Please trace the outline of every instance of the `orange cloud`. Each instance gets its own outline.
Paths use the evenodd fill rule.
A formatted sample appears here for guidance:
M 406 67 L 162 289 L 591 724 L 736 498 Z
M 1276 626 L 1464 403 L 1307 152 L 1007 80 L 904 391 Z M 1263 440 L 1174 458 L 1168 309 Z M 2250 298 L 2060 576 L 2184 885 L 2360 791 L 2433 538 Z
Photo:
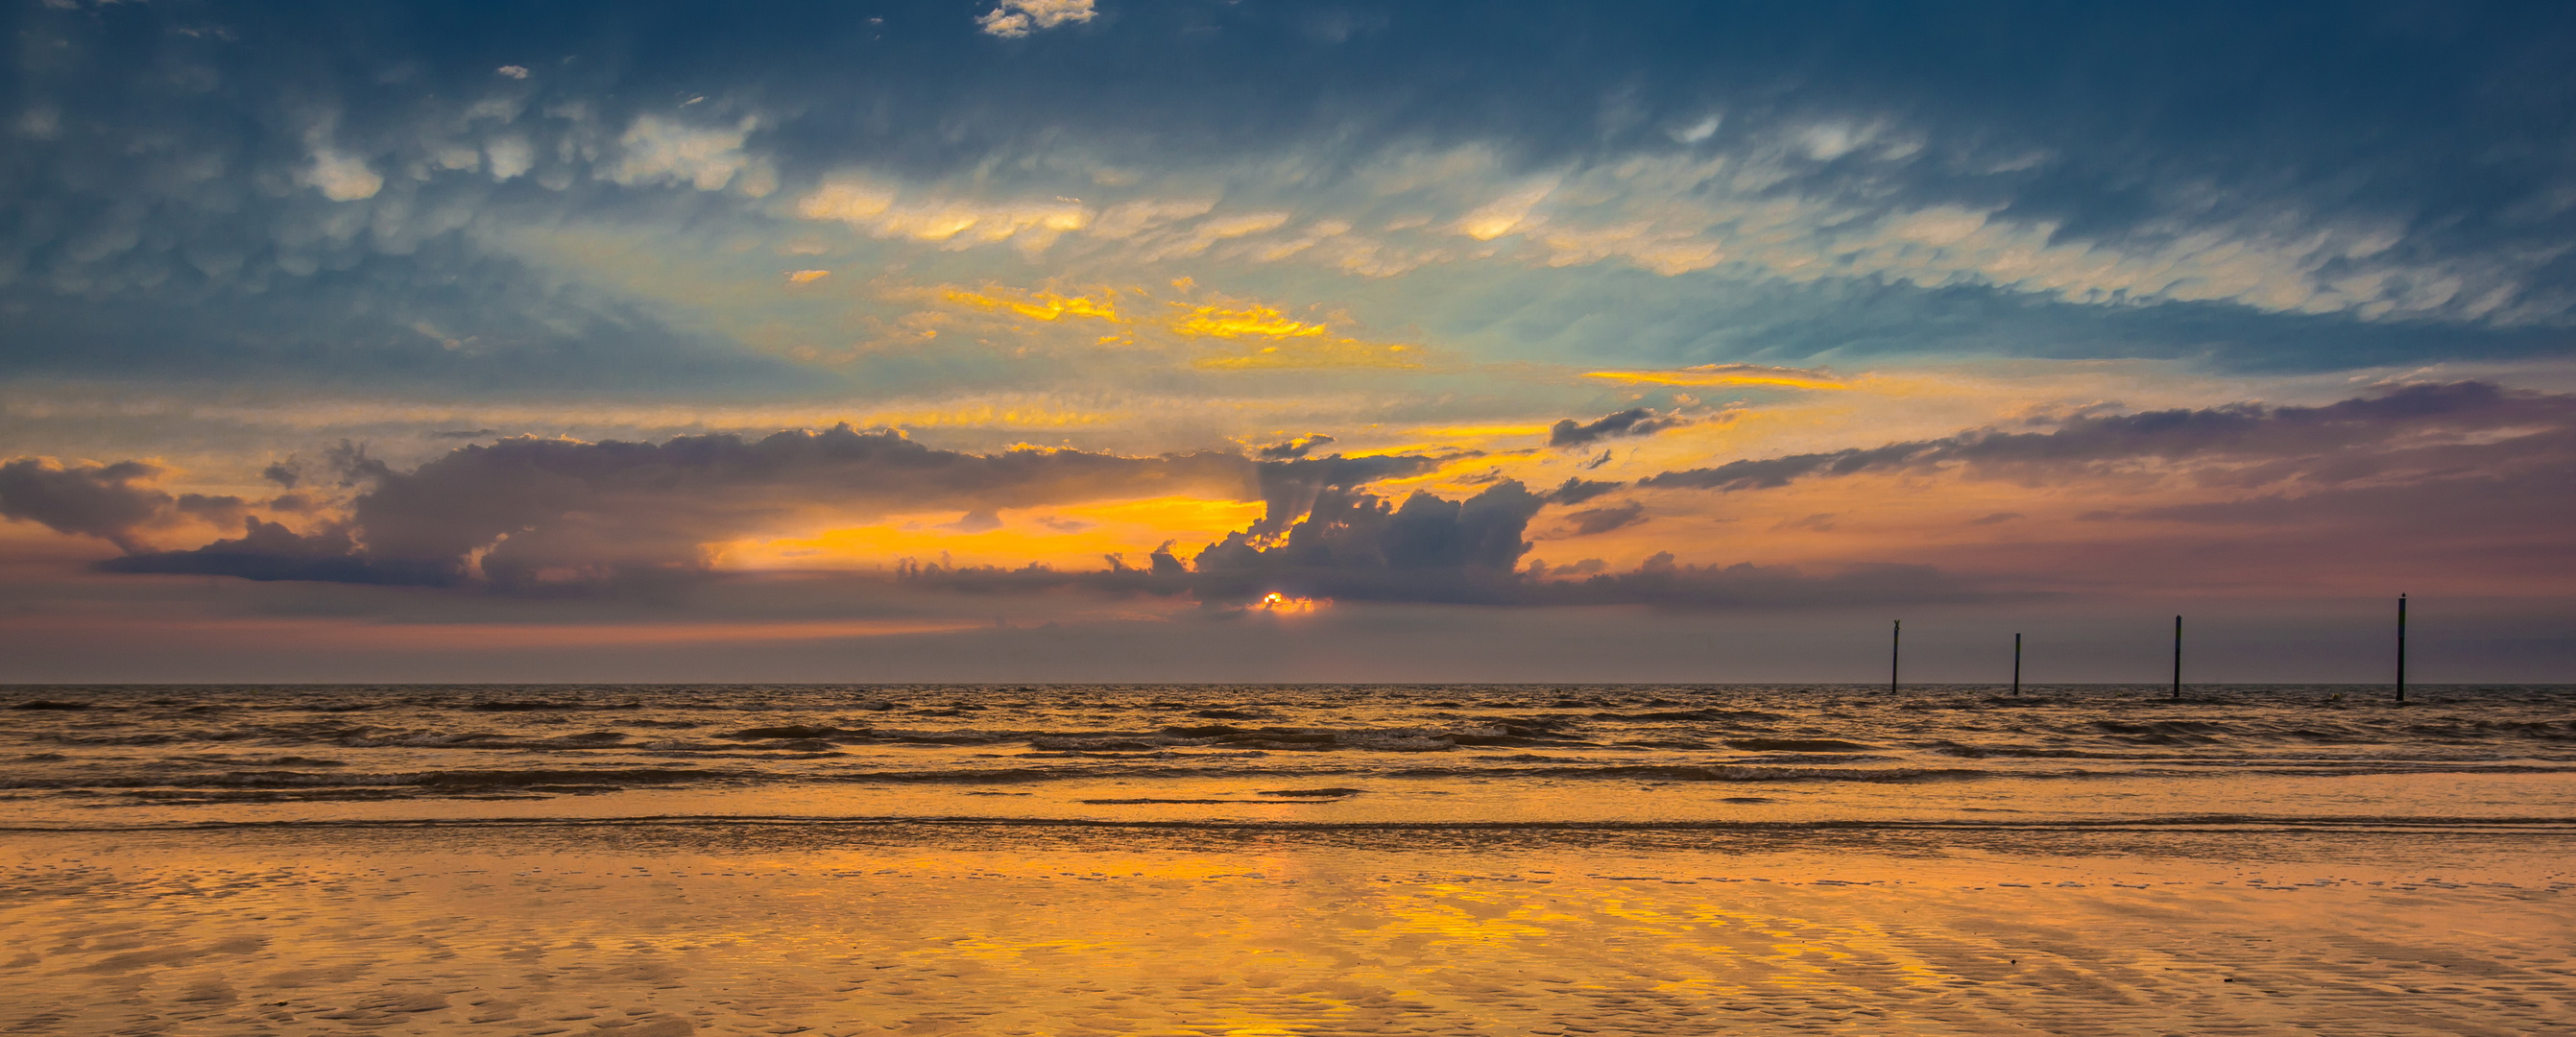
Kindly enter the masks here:
M 1097 299 L 1086 296 L 1067 296 L 1051 291 L 1019 294 L 991 288 L 992 295 L 950 288 L 941 294 L 945 301 L 989 310 L 1006 311 L 1040 321 L 1054 321 L 1069 315 L 1099 319 L 1115 324 L 1124 322 L 1116 310 L 1114 303 L 1106 294 Z
M 1668 371 L 1605 371 L 1587 372 L 1583 376 L 1623 383 L 1689 387 L 1769 386 L 1819 390 L 1837 390 L 1849 388 L 1847 384 L 1821 372 L 1743 364 L 1713 364 Z
M 1265 346 L 1246 352 L 1204 357 L 1192 362 L 1194 367 L 1211 370 L 1358 368 L 1413 369 L 1425 366 L 1415 359 L 1414 347 L 1363 342 L 1355 339 L 1341 339 L 1329 342 L 1281 344 Z
M 956 512 L 902 515 L 869 525 L 835 528 L 804 536 L 740 539 L 711 548 L 713 566 L 730 569 L 812 569 L 865 567 L 907 558 L 937 558 L 944 553 L 961 564 L 1015 567 L 1036 564 L 1083 570 L 1099 568 L 1105 555 L 1120 554 L 1139 560 L 1164 542 L 1203 543 L 1256 522 L 1267 508 L 1262 502 L 1172 496 L 1086 505 L 980 512 L 961 520 Z
M 1202 305 L 1189 308 L 1172 321 L 1172 330 L 1183 336 L 1233 338 L 1252 336 L 1274 338 L 1322 336 L 1326 331 L 1325 324 L 1296 321 L 1274 307 L 1255 305 L 1234 309 L 1218 306 Z
M 1546 435 L 1550 430 L 1550 426 L 1543 424 L 1527 425 L 1443 426 L 1419 426 L 1406 430 L 1414 435 L 1458 438 L 1533 435 Z

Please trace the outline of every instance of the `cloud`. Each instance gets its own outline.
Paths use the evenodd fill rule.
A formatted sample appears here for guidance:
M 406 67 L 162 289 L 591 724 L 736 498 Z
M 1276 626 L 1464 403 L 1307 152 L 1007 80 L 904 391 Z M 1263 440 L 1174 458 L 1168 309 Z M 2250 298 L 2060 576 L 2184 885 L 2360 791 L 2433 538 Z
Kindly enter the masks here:
M 298 175 L 299 182 L 319 189 L 328 198 L 338 203 L 373 198 L 382 188 L 385 179 L 370 168 L 364 160 L 329 147 L 320 147 L 312 153 L 309 166 Z
M 961 509 L 966 517 L 946 528 L 971 533 L 1000 528 L 998 510 L 1060 503 L 1173 496 L 1267 501 L 1284 524 L 1319 499 L 1374 480 L 1426 471 L 1436 459 L 1410 456 L 1256 461 L 1221 451 L 1141 457 L 1031 447 L 983 455 L 932 449 L 894 432 L 859 432 L 845 425 L 818 432 L 782 432 L 756 439 L 727 435 L 684 436 L 658 443 L 521 438 L 459 448 L 405 472 L 350 447 L 334 452 L 332 465 L 343 481 L 362 486 L 342 519 L 326 521 L 303 533 L 250 518 L 245 536 L 183 551 L 145 552 L 127 532 L 184 502 L 125 484 L 154 470 L 137 462 L 67 470 L 24 459 L 0 470 L 0 491 L 12 514 L 115 540 L 132 555 L 103 566 L 113 572 L 228 574 L 253 579 L 428 585 L 478 584 L 521 592 L 679 577 L 705 570 L 705 546 L 785 524 L 852 521 L 894 512 Z M 226 497 L 200 505 L 213 514 L 241 502 Z
M 1646 408 L 1632 408 L 1605 416 L 1588 423 L 1579 423 L 1572 419 L 1561 420 L 1551 427 L 1549 442 L 1550 447 L 1584 446 L 1606 438 L 1649 435 L 1662 430 L 1687 424 L 1686 420 L 1673 415 L 1660 415 Z
M 1070 23 L 1088 22 L 1095 17 L 1094 0 L 1005 0 L 1000 5 L 976 19 L 976 24 L 987 34 L 1005 38 L 1025 37 L 1034 29 L 1047 29 Z
M 1190 306 L 1174 303 L 1184 309 L 1171 322 L 1172 331 L 1183 336 L 1233 338 L 1252 337 L 1276 339 L 1281 338 L 1322 336 L 1328 330 L 1324 324 L 1302 322 L 1288 317 L 1274 306 L 1250 305 L 1237 308 L 1211 305 Z
M 129 552 L 142 549 L 135 536 L 138 529 L 156 521 L 177 502 L 170 495 L 135 482 L 156 477 L 162 469 L 140 461 L 125 461 L 104 465 L 88 462 L 66 467 L 49 458 L 20 457 L 0 464 L 0 516 L 15 521 L 33 521 L 61 533 L 104 539 Z
M 843 174 L 827 180 L 813 192 L 799 200 L 795 212 L 804 219 L 844 222 L 878 237 L 932 243 L 951 250 L 1007 242 L 1033 256 L 1048 249 L 1061 235 L 1090 226 L 1096 215 L 1093 209 L 1077 202 L 1050 199 L 996 202 L 934 195 L 898 205 L 902 191 L 871 179 Z
M 1787 567 L 1678 565 L 1671 553 L 1657 553 L 1629 572 L 1611 573 L 1596 559 L 1558 568 L 1515 569 L 1532 545 L 1523 538 L 1528 523 L 1547 500 L 1507 480 L 1460 501 L 1417 491 L 1399 504 L 1367 492 L 1338 487 L 1318 495 L 1309 511 L 1284 513 L 1276 506 L 1253 528 L 1232 534 L 1185 561 L 1165 547 L 1153 553 L 1151 568 L 1133 568 L 1114 558 L 1108 571 L 1066 572 L 1035 565 L 1018 568 L 911 565 L 902 578 L 917 585 L 985 593 L 1077 588 L 1112 594 L 1190 595 L 1209 607 L 1236 608 L 1273 594 L 1335 601 L 1418 602 L 1498 606 L 1647 605 L 1677 608 L 1794 608 L 1848 605 L 1991 600 L 2003 595 L 1930 566 L 1859 564 L 1822 576 Z
M 1000 519 L 995 509 L 984 508 L 969 512 L 958 520 L 943 527 L 965 533 L 981 533 L 1002 528 L 1004 524 Z
M 1311 450 L 1335 441 L 1334 437 L 1318 433 L 1258 448 L 1254 455 L 1263 460 L 1291 460 L 1304 457 Z
M 1050 322 L 1069 316 L 1087 317 L 1113 324 L 1126 323 L 1118 312 L 1114 296 L 1106 292 L 1097 298 L 1086 295 L 1066 296 L 1054 291 L 1018 292 L 996 286 L 987 286 L 983 291 L 975 292 L 950 289 L 939 294 L 943 301 L 963 304 L 985 310 L 1006 311 L 1021 317 Z
M 1976 431 L 1950 437 L 1757 460 L 1740 460 L 1709 468 L 1665 472 L 1641 481 L 1639 486 L 1740 491 L 1782 487 L 1797 479 L 1958 466 L 1993 472 L 2070 472 L 2116 466 L 2194 462 L 2210 467 L 2202 478 L 2248 486 L 2291 480 L 2339 482 L 2420 474 L 2448 461 L 2455 450 L 2501 452 L 2520 439 L 2546 444 L 2576 427 L 2576 397 L 2507 390 L 2484 382 L 2409 385 L 2320 407 L 2272 407 L 2251 403 L 2112 416 L 2076 416 L 2049 432 Z M 2462 443 L 2462 436 L 2497 436 L 2500 442 L 2480 447 Z
M 1822 371 L 1736 363 L 1703 365 L 1668 371 L 1588 371 L 1583 377 L 1630 384 L 1688 387 L 1775 387 L 1830 390 L 1847 388 L 1845 383 Z
M 1266 505 L 1265 516 L 1246 532 L 1256 541 L 1279 536 L 1338 491 L 1345 491 L 1384 479 L 1417 475 L 1436 468 L 1440 459 L 1415 455 L 1382 455 L 1363 458 L 1332 457 L 1265 462 L 1257 467 L 1261 499 Z
M 255 581 L 306 581 L 395 586 L 453 586 L 463 577 L 457 567 L 430 560 L 380 560 L 368 557 L 351 538 L 346 524 L 325 524 L 310 534 L 297 534 L 284 525 L 248 518 L 245 535 L 182 551 L 141 552 L 97 563 L 96 568 L 110 573 L 231 576 Z
M 1319 488 L 1300 505 L 1295 496 L 1274 500 L 1262 520 L 1201 550 L 1186 563 L 1165 548 L 1154 553 L 1151 569 L 1128 568 L 1114 558 L 1109 572 L 1061 572 L 1036 565 L 1021 569 L 916 567 L 906 577 L 921 584 L 989 592 L 1071 586 L 1107 592 L 1189 595 L 1211 606 L 1241 606 L 1272 594 L 1343 601 L 1509 602 L 1521 580 L 1514 567 L 1530 545 L 1521 537 L 1529 520 L 1546 502 L 1517 483 L 1506 480 L 1462 501 L 1416 492 L 1399 504 L 1336 482 L 1319 467 L 1302 480 Z
M 1566 517 L 1570 525 L 1560 534 L 1568 538 L 1595 535 L 1645 522 L 1644 507 L 1640 502 L 1630 501 L 1621 504 L 1572 512 Z
M 1687 609 L 1758 609 L 1825 608 L 1863 604 L 1962 603 L 2030 597 L 1992 590 L 1975 581 L 1927 565 L 1858 563 L 1827 574 L 1812 574 L 1794 566 L 1676 564 L 1670 553 L 1658 553 L 1627 573 L 1595 575 L 1577 582 L 1540 582 L 1527 591 L 1528 601 L 1568 605 L 1644 604 Z
M 1620 488 L 1625 483 L 1613 481 L 1591 481 L 1570 477 L 1566 481 L 1548 494 L 1548 499 L 1553 503 L 1570 506 L 1579 504 Z
M 428 319 L 457 338 L 567 348 L 659 322 L 735 334 L 684 293 L 650 292 L 561 254 L 529 270 L 502 243 L 513 229 L 601 219 L 658 224 L 696 237 L 656 259 L 718 268 L 734 238 L 772 232 L 776 209 L 741 202 L 767 176 L 802 195 L 826 172 L 865 165 L 905 202 L 859 224 L 883 241 L 936 250 L 1078 241 L 1086 268 L 1138 262 L 1297 263 L 1370 277 L 1474 262 L 1503 276 L 1449 278 L 1412 312 L 1461 315 L 1431 333 L 1583 323 L 1582 339 L 1634 343 L 1619 365 L 1910 348 L 2303 356 L 2320 365 L 2356 362 L 2355 338 L 2407 356 L 2556 346 L 2482 332 L 2566 322 L 2572 305 L 2567 162 L 2490 78 L 2557 36 L 2482 28 L 2431 42 L 2413 77 L 2361 77 L 2334 53 L 2372 52 L 2393 31 L 2369 18 L 2301 32 L 2209 13 L 2151 26 L 2110 11 L 2021 26 L 1948 49 L 1783 12 L 1753 18 L 1719 10 L 1568 14 L 1566 38 L 1430 17 L 1328 49 L 1290 43 L 1305 19 L 1250 4 L 1205 12 L 1185 62 L 1137 21 L 1049 59 L 964 38 L 903 43 L 919 60 L 859 58 L 882 34 L 859 12 L 820 12 L 789 27 L 675 11 L 669 32 L 704 44 L 703 61 L 632 60 L 597 18 L 569 17 L 510 39 L 519 64 L 498 65 L 469 16 L 443 32 L 389 33 L 302 23 L 287 8 L 242 15 L 241 38 L 279 46 L 217 45 L 160 5 L 121 5 L 117 25 L 43 14 L 28 30 L 66 42 L 63 61 L 29 65 L 8 178 L 0 284 L 39 309 L 14 355 L 119 369 L 96 342 L 227 371 L 244 355 L 410 358 L 372 332 Z M 1090 6 L 1063 3 L 983 5 L 1017 32 L 1083 20 Z M 1635 74 L 1634 118 L 1608 123 L 1579 80 Z M 2148 57 L 2208 37 L 2244 48 L 2146 76 Z M 2191 102 L 2218 84 L 2250 82 L 2263 99 L 2238 114 Z M 99 300 L 151 301 L 165 321 L 140 328 Z M 726 198 L 627 198 L 673 185 L 718 186 Z M 1660 289 L 1599 265 L 1698 275 Z M 2137 92 L 2082 90 L 2095 74 L 2137 76 Z M 1431 86 L 1401 71 L 1427 63 L 1454 71 Z M 797 316 L 815 338 L 839 333 L 830 321 Z
M 495 182 L 506 182 L 525 174 L 536 165 L 536 156 L 533 144 L 523 136 L 498 136 L 487 141 L 483 144 L 486 167 Z
M 620 160 L 604 177 L 623 186 L 686 183 L 701 191 L 720 191 L 756 162 L 742 147 L 759 122 L 747 116 L 730 127 L 693 126 L 671 118 L 649 114 L 638 117 L 619 139 Z M 775 175 L 764 171 L 745 179 L 740 190 L 752 197 L 764 196 L 775 188 Z
M 1530 215 L 1533 208 L 1557 188 L 1560 178 L 1548 177 L 1517 187 L 1500 198 L 1479 207 L 1462 218 L 1458 225 L 1458 232 L 1476 241 L 1488 241 L 1535 224 Z
M 1190 492 L 1242 499 L 1258 485 L 1251 461 L 1217 451 L 1145 459 L 1037 448 L 981 456 L 930 449 L 895 433 L 862 433 L 842 426 L 820 432 L 783 432 L 752 441 L 729 435 L 683 437 L 659 443 L 515 439 L 459 449 L 405 473 L 386 472 L 355 501 L 351 512 L 370 557 L 462 566 L 478 550 L 482 574 L 502 584 L 540 582 L 649 566 L 688 568 L 698 565 L 700 545 L 821 509 L 844 521 L 874 513 L 959 507 L 978 512 L 1045 503 Z
M 1476 584 L 1509 578 L 1529 544 L 1521 538 L 1527 523 L 1545 502 L 1515 481 L 1502 482 L 1460 502 L 1417 492 L 1398 505 L 1363 492 L 1329 488 L 1279 539 L 1239 532 L 1203 550 L 1192 560 L 1193 588 L 1204 600 L 1251 599 L 1272 591 L 1338 599 L 1442 600 L 1443 596 L 1469 594 Z

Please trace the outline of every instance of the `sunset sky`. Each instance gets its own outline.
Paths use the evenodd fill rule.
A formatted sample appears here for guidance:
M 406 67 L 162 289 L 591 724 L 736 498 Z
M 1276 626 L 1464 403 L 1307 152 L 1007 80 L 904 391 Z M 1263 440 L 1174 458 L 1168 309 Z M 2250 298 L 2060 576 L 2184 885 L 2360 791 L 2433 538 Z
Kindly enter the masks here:
M 1885 680 L 1889 622 L 1906 621 L 1909 680 L 2002 681 L 2024 631 L 2030 680 L 2163 681 L 2173 615 L 2187 615 L 2187 680 L 2385 681 L 2397 594 L 2414 601 L 2418 680 L 2576 681 L 2576 9 L 2562 4 L 1332 4 L 1260 0 L 451 4 L 6 0 L 0 176 L 0 681 Z

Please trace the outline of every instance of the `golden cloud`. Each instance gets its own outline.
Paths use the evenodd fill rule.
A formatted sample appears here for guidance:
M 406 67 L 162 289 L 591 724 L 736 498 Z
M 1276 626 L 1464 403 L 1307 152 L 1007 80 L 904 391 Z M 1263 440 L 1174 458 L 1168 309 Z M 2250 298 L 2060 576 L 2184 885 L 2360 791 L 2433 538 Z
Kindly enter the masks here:
M 1175 302 L 1187 310 L 1172 319 L 1172 330 L 1183 336 L 1233 338 L 1253 336 L 1275 338 L 1322 336 L 1327 330 L 1324 324 L 1299 322 L 1273 306 L 1252 305 L 1240 308 L 1206 305 L 1191 307 Z
M 1421 368 L 1415 347 L 1365 342 L 1353 339 L 1340 339 L 1336 341 L 1308 343 L 1303 342 L 1264 346 L 1251 351 L 1204 357 L 1194 361 L 1192 366 L 1208 370 L 1359 368 L 1407 369 Z
M 997 311 L 1007 311 L 1036 320 L 1054 321 L 1068 315 L 1093 318 L 1116 324 L 1125 322 L 1116 311 L 1114 301 L 1106 291 L 1098 298 L 1083 295 L 1065 296 L 1050 290 L 1030 293 L 1016 293 L 997 288 L 989 288 L 983 293 L 954 289 L 945 290 L 940 297 L 950 303 Z
M 1582 376 L 1624 383 L 1686 387 L 1768 386 L 1820 390 L 1842 390 L 1850 386 L 1822 371 L 1743 364 L 1712 364 L 1667 371 L 1589 371 Z

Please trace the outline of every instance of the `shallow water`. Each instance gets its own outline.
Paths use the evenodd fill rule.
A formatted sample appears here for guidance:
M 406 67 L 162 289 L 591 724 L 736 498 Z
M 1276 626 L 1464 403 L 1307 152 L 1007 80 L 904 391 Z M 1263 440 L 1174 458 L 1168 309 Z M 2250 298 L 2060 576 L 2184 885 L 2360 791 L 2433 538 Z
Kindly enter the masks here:
M 1471 686 L 1416 688 L 153 687 L 0 689 L 0 717 L 0 1033 L 977 1034 L 1104 1035 L 1849 1033 L 1854 1034 L 2519 1034 L 2576 1031 L 2576 688 L 2429 688 L 2400 708 L 2374 687 L 2197 688 L 2176 704 L 2160 688 L 1912 689 Z
M 2566 952 L 2576 888 L 2560 844 L 2519 835 L 2344 833 L 2081 833 L 2006 839 L 1959 833 L 1518 833 L 1489 841 L 1385 832 L 1122 830 L 810 823 L 720 823 L 49 833 L 15 839 L 0 860 L 0 924 L 18 950 L 0 978 L 0 1031 L 56 1033 L 736 1033 L 1113 1035 L 1846 1033 L 1851 1034 L 2535 1034 L 2576 1024 L 2576 967 Z

